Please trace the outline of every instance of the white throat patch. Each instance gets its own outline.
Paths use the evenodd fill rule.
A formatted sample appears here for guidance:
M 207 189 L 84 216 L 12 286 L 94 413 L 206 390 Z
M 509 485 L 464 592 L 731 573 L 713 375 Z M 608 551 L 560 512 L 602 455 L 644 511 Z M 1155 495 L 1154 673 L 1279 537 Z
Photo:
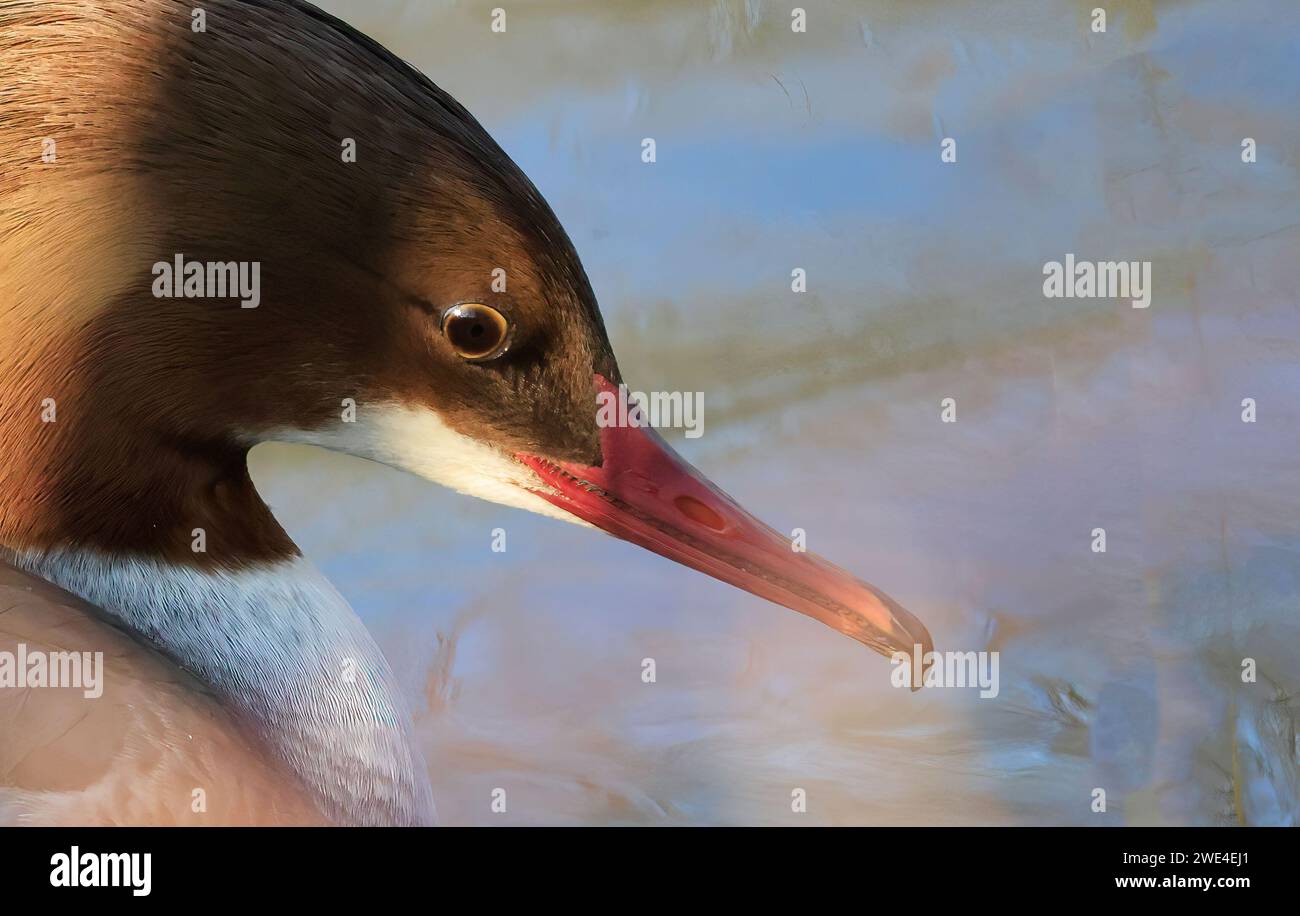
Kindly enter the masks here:
M 312 445 L 376 461 L 403 470 L 461 493 L 587 527 L 592 526 L 533 493 L 529 488 L 547 489 L 531 470 L 497 449 L 450 428 L 434 410 L 388 403 L 358 405 L 355 422 L 340 421 L 325 428 L 309 430 L 281 429 L 262 434 L 258 439 Z

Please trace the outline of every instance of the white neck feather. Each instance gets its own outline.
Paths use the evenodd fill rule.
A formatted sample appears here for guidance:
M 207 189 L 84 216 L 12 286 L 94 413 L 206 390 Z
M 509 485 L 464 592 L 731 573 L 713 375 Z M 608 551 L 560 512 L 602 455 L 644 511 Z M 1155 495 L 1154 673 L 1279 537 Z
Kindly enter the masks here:
M 430 824 L 436 818 L 425 763 L 413 740 L 411 718 L 382 653 L 343 597 L 307 560 L 300 558 L 237 571 L 206 572 L 143 558 L 117 557 L 93 551 L 56 551 L 17 553 L 12 562 L 97 606 L 212 688 L 225 704 L 243 716 L 316 795 L 328 815 L 348 824 Z

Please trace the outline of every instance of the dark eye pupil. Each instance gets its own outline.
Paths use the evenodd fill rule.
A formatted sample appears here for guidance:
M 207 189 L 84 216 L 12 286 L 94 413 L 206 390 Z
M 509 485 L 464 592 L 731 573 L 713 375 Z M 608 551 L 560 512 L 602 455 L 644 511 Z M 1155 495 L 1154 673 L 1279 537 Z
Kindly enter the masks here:
M 471 351 L 476 354 L 491 347 L 494 343 L 490 338 L 488 327 L 482 322 L 476 319 L 454 318 L 448 325 L 448 335 L 454 346 Z

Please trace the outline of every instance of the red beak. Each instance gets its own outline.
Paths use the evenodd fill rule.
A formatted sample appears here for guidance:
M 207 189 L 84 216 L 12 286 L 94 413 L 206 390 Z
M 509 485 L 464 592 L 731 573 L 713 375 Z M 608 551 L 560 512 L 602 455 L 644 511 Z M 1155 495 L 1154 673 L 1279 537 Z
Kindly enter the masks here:
M 517 458 L 537 473 L 550 488 L 536 491 L 541 497 L 606 532 L 818 620 L 888 657 L 899 651 L 911 658 L 917 646 L 923 659 L 932 649 L 932 639 L 921 622 L 881 591 L 811 553 L 793 551 L 791 541 L 752 516 L 673 451 L 648 425 L 601 428 L 602 466 L 590 467 L 521 455 Z M 597 389 L 617 395 L 617 387 L 596 375 Z

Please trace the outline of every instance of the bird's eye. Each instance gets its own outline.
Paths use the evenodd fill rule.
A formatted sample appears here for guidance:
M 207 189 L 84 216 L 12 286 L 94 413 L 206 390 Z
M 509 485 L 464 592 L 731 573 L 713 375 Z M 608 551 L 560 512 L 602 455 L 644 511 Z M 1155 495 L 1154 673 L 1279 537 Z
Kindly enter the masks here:
M 495 309 L 479 303 L 463 303 L 448 309 L 443 315 L 441 325 L 442 333 L 458 355 L 467 360 L 482 361 L 496 358 L 505 352 L 509 342 L 511 326 L 504 315 Z

